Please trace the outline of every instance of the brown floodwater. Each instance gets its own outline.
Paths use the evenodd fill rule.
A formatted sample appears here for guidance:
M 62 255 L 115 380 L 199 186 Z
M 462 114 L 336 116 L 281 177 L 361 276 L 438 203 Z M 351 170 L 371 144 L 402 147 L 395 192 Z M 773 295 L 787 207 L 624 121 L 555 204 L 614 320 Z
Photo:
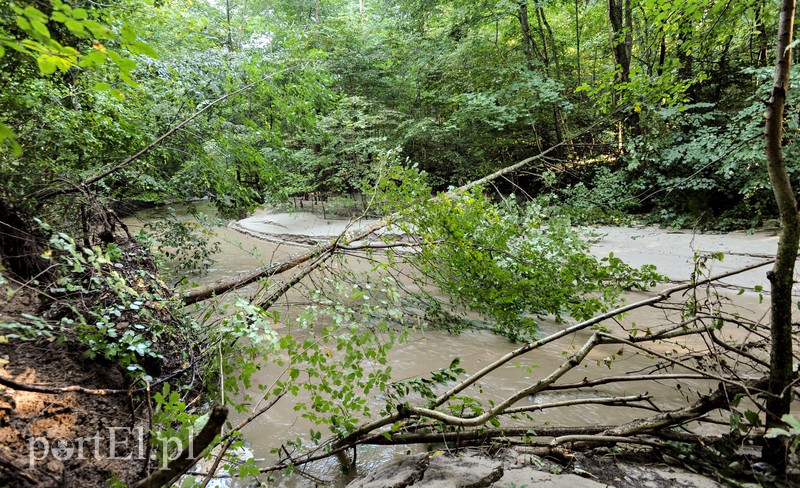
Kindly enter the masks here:
M 411 334 L 407 342 L 394 346 L 389 357 L 395 380 L 418 377 L 447 366 L 457 356 L 468 373 L 478 370 L 520 346 L 505 338 L 485 331 L 454 334 L 439 330 L 421 330 Z M 568 354 L 580 348 L 594 331 L 583 330 L 546 345 L 514 360 L 490 374 L 464 392 L 496 401 L 504 399 L 561 366 Z M 222 248 L 208 274 L 195 280 L 201 284 L 231 278 L 254 267 L 283 260 L 292 255 L 305 251 L 307 247 L 261 240 L 226 227 L 215 228 Z M 614 383 L 590 389 L 549 392 L 525 399 L 516 405 L 534 404 L 581 398 L 634 395 L 648 392 L 661 409 L 678 408 L 716 387 L 716 383 L 684 380 Z M 248 449 L 262 468 L 274 464 L 277 456 L 270 451 L 290 439 L 300 438 L 309 442 L 309 428 L 321 429 L 300 416 L 294 409 L 296 402 L 306 401 L 302 396 L 296 398 L 286 396 L 271 409 L 244 429 Z M 533 412 L 534 429 L 538 426 L 580 426 L 617 424 L 652 415 L 652 410 L 587 404 Z M 601 346 L 592 351 L 582 365 L 567 373 L 558 383 L 576 382 L 588 378 L 622 375 L 644 370 L 656 361 L 630 347 Z M 611 321 L 604 324 L 612 330 L 635 323 L 640 330 L 679 320 L 680 310 L 641 308 L 631 312 L 617 323 Z M 357 474 L 367 473 L 399 454 L 426 450 L 426 445 L 397 447 L 367 446 L 360 448 L 357 457 Z M 755 293 L 748 292 L 736 297 L 734 292 L 723 291 L 724 300 L 734 297 L 725 309 L 756 320 L 763 318 L 767 307 Z M 327 481 L 325 486 L 344 486 L 350 478 L 342 474 L 337 460 L 332 458 L 305 468 L 313 477 Z M 307 295 L 301 292 L 291 292 L 272 309 L 281 314 L 281 324 L 289 323 L 308 303 Z M 690 348 L 703 349 L 705 345 L 699 337 L 658 344 L 654 349 L 663 354 L 683 354 Z M 253 396 L 259 395 L 256 385 L 270 385 L 285 371 L 275 364 L 264 364 L 253 378 Z M 299 487 L 316 486 L 313 480 L 296 475 L 285 477 L 277 474 L 271 486 Z M 352 255 L 344 265 L 355 271 L 369 271 L 372 267 L 370 261 Z M 540 320 L 540 335 L 544 337 L 567 326 L 545 318 Z M 148 211 L 126 221 L 135 230 L 144 221 L 161 218 L 159 211 Z M 259 291 L 259 285 L 251 285 L 230 295 L 248 298 Z M 625 302 L 633 302 L 652 296 L 654 292 L 637 292 L 624 295 Z M 380 411 L 383 404 L 378 392 L 368 399 L 374 412 Z M 233 480 L 219 478 L 217 486 L 237 486 Z M 299 290 L 314 288 L 314 280 L 304 280 Z M 247 417 L 248 413 L 233 414 L 233 423 Z M 277 333 L 289 333 L 289 329 L 279 323 Z M 689 372 L 679 367 L 667 372 Z

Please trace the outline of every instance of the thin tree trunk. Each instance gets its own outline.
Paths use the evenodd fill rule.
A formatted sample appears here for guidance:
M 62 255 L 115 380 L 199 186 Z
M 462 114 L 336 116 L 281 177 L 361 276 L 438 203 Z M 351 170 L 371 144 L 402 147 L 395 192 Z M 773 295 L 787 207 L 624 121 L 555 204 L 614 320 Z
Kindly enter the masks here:
M 231 16 L 231 0 L 226 0 L 226 6 L 227 28 L 227 43 L 229 52 L 234 52 L 233 45 L 232 33 Z
M 555 67 L 555 78 L 558 79 L 560 78 L 560 65 L 558 55 L 558 51 L 556 47 L 554 35 L 551 27 L 545 16 L 544 10 L 541 6 L 538 9 L 540 17 L 548 36 L 549 40 L 550 50 L 552 54 L 552 60 Z
M 609 22 L 609 35 L 615 66 L 614 104 L 618 105 L 621 101 L 620 91 L 630 80 L 630 69 L 632 49 L 632 16 L 630 4 L 630 0 L 608 0 L 607 7 Z M 632 112 L 625 121 L 629 131 L 635 134 L 639 132 L 638 127 L 638 113 Z M 620 124 L 618 145 L 621 151 L 624 142 L 623 129 Z
M 536 48 L 535 43 L 530 33 L 530 29 L 528 15 L 527 3 L 520 3 L 518 11 L 518 18 L 520 22 L 523 40 L 524 52 L 529 69 L 533 69 L 533 53 Z
M 576 51 L 577 83 L 579 85 L 581 85 L 581 35 L 580 37 L 581 30 L 579 12 L 579 4 L 580 0 L 575 0 L 575 21 L 576 43 Z
M 756 29 L 758 31 L 757 38 L 757 50 L 756 66 L 766 66 L 768 62 L 768 54 L 766 25 L 764 21 L 763 11 L 764 11 L 766 0 L 759 1 L 757 0 L 754 13 Z
M 794 271 L 800 237 L 800 219 L 798 215 L 797 202 L 784 163 L 782 149 L 782 134 L 785 103 L 788 89 L 791 64 L 791 48 L 796 0 L 782 0 L 778 32 L 777 55 L 773 86 L 766 112 L 765 143 L 769 175 L 774 195 L 780 212 L 782 227 L 775 264 L 768 276 L 771 283 L 771 344 L 769 390 L 766 406 L 766 428 L 784 426 L 780 418 L 790 412 L 793 355 L 792 346 L 792 291 Z M 782 439 L 767 439 L 762 454 L 763 460 L 775 465 L 779 474 L 785 473 L 788 453 Z
M 678 35 L 678 39 L 679 43 L 677 51 L 677 56 L 679 63 L 678 75 L 681 80 L 687 81 L 693 78 L 694 72 L 693 57 L 686 45 L 688 41 L 688 35 L 684 29 L 681 29 Z M 688 89 L 686 95 L 691 101 L 695 101 L 695 86 L 693 83 Z
M 544 13 L 544 10 L 541 6 L 537 8 L 540 21 L 540 30 L 543 40 L 544 49 L 546 53 L 548 44 L 545 40 L 545 30 L 547 33 L 547 38 L 549 38 L 549 46 L 552 56 L 552 60 L 555 67 L 555 79 L 560 79 L 560 67 L 553 33 Z M 552 106 L 553 114 L 553 119 L 556 135 L 556 139 L 557 143 L 561 143 L 564 139 L 561 121 L 561 112 L 557 103 L 553 102 Z M 550 57 L 546 55 L 547 57 L 548 69 Z M 541 28 L 544 24 L 544 29 Z

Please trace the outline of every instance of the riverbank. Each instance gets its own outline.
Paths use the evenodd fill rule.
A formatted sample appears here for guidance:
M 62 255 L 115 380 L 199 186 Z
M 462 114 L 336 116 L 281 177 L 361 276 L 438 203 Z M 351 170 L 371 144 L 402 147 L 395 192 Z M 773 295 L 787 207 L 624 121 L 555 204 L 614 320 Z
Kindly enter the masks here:
M 1 378 L 38 389 L 4 388 L 0 397 L 0 486 L 30 487 L 103 486 L 114 480 L 132 482 L 144 476 L 148 424 L 145 411 L 133 409 L 132 401 L 125 392 L 129 385 L 121 368 L 101 360 L 90 360 L 84 357 L 82 348 L 70 343 L 63 343 L 44 337 L 34 341 L 3 338 L 0 348 L 0 374 Z M 20 286 L 12 297 L 0 296 L 0 323 L 14 322 L 37 313 L 39 299 L 32 290 Z M 58 391 L 56 389 L 75 385 L 94 392 Z M 122 390 L 123 394 L 104 394 L 109 390 Z

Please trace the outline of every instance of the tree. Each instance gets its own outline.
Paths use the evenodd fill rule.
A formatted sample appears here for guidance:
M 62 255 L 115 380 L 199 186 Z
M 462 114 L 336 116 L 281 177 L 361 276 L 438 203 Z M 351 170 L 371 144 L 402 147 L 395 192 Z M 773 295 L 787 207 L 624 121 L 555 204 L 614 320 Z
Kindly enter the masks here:
M 796 200 L 783 158 L 782 141 L 784 118 L 784 108 L 789 87 L 789 77 L 791 68 L 792 42 L 796 0 L 782 0 L 778 32 L 777 54 L 772 92 L 767 105 L 765 135 L 766 154 L 771 185 L 780 212 L 782 231 L 778 246 L 776 263 L 768 276 L 772 286 L 771 309 L 771 340 L 769 394 L 766 404 L 767 419 L 766 424 L 767 428 L 784 425 L 782 417 L 789 414 L 793 395 L 792 383 L 793 373 L 792 321 L 794 272 L 800 238 L 800 220 Z M 762 454 L 765 461 L 775 464 L 781 474 L 786 471 L 787 453 L 781 439 L 768 438 Z

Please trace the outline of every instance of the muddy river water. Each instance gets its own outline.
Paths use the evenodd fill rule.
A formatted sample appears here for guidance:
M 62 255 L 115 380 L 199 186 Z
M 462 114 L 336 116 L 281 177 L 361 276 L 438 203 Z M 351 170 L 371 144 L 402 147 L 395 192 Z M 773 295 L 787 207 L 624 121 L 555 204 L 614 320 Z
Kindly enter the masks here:
M 724 252 L 725 260 L 714 264 L 714 271 L 719 272 L 762 260 L 774 253 L 778 240 L 772 233 L 711 235 L 696 235 L 647 227 L 643 228 L 597 228 L 597 233 L 606 235 L 593 245 L 593 253 L 605 256 L 611 252 L 633 265 L 652 263 L 673 281 L 687 280 L 692 270 L 694 252 Z M 344 222 L 326 221 L 307 213 L 260 212 L 234 226 L 216 228 L 222 249 L 208 275 L 197 280 L 207 282 L 231 278 L 246 270 L 305 251 L 308 247 L 285 241 L 286 236 L 301 235 L 315 237 L 333 235 L 342 230 Z M 461 366 L 472 373 L 519 346 L 506 339 L 487 332 L 468 332 L 457 335 L 435 330 L 413 333 L 407 343 L 396 345 L 390 355 L 394 379 L 407 379 L 447 367 L 455 356 L 461 357 Z M 477 385 L 482 391 L 482 397 L 497 400 L 505 398 L 561 365 L 567 352 L 581 346 L 589 338 L 591 331 L 582 331 L 552 343 L 502 367 Z M 269 452 L 286 440 L 298 437 L 306 439 L 311 425 L 294 410 L 295 399 L 286 397 L 244 430 L 249 449 L 262 467 L 271 465 L 276 457 Z M 533 413 L 536 425 L 571 426 L 619 423 L 652 414 L 642 409 L 596 405 L 577 405 Z M 619 346 L 596 348 L 583 366 L 570 372 L 561 382 L 579 381 L 585 378 L 624 374 L 652 364 L 653 360 L 628 349 L 608 366 L 604 360 L 619 351 Z M 751 289 L 756 285 L 767 287 L 766 267 L 725 280 L 730 290 L 722 292 L 736 298 L 737 313 L 757 319 L 764 316 L 767 307 Z M 656 397 L 661 408 L 677 408 L 696 398 L 696 391 L 707 391 L 715 385 L 672 380 L 647 383 L 646 391 Z M 521 402 L 540 403 L 590 395 L 618 396 L 642 393 L 642 383 L 630 382 L 603 386 L 582 392 L 547 393 Z M 363 447 L 358 454 L 358 471 L 365 474 L 396 455 L 412 450 L 423 450 L 425 446 L 405 447 Z M 623 324 L 637 323 L 639 328 L 666 323 L 670 311 L 642 307 L 623 318 Z M 326 486 L 343 486 L 349 479 L 340 474 L 336 459 L 330 459 L 307 469 L 313 476 L 326 480 Z M 296 314 L 304 299 L 298 295 L 291 295 L 273 309 L 287 317 Z M 272 384 L 283 369 L 266 363 L 253 379 L 255 384 Z M 273 486 L 314 486 L 313 482 L 295 475 L 289 478 L 278 477 Z M 161 218 L 159 211 L 148 211 L 127 222 L 133 227 L 140 227 L 143 221 Z M 542 336 L 558 331 L 566 325 L 545 319 L 540 322 Z M 651 296 L 656 292 L 627 293 L 624 300 L 631 302 Z M 235 292 L 246 298 L 255 293 L 258 284 Z M 351 257 L 350 265 L 367 269 L 369 265 Z M 377 412 L 382 405 L 379 399 L 370 398 Z M 220 479 L 219 485 L 234 486 L 231 481 Z M 666 353 L 682 344 L 664 346 Z M 736 295 L 741 287 L 747 288 L 742 295 Z

